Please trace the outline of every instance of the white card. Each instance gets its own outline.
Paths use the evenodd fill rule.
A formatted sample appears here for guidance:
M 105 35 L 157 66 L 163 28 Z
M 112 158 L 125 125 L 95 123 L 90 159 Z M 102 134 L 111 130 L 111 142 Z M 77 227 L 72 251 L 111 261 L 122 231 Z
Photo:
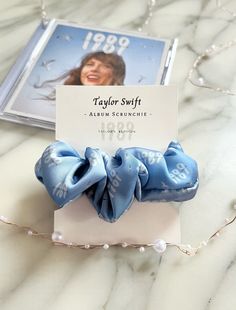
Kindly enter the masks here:
M 166 148 L 169 142 L 177 137 L 177 114 L 178 110 L 177 101 L 177 90 L 175 86 L 110 86 L 106 87 L 96 86 L 57 86 L 57 93 L 56 130 L 56 139 L 66 141 L 79 150 L 84 151 L 86 147 L 98 147 L 108 152 L 114 153 L 114 151 L 121 147 L 139 146 L 161 150 Z
M 178 112 L 177 97 L 177 88 L 172 86 L 58 86 L 57 90 L 56 133 L 56 139 L 67 142 L 83 154 L 87 146 L 99 148 L 113 155 L 118 148 L 123 147 L 139 146 L 164 151 L 170 142 L 177 138 L 177 116 Z M 82 244 L 91 244 L 106 243 L 113 244 L 126 241 L 140 244 L 153 242 L 157 239 L 161 238 L 169 242 L 180 242 L 180 226 L 178 209 L 173 207 L 170 203 L 148 202 L 140 202 L 134 201 L 130 209 L 115 223 L 108 223 L 99 218 L 95 210 L 85 195 L 61 209 L 55 211 L 54 230 L 59 231 L 63 234 L 65 241 L 76 242 Z

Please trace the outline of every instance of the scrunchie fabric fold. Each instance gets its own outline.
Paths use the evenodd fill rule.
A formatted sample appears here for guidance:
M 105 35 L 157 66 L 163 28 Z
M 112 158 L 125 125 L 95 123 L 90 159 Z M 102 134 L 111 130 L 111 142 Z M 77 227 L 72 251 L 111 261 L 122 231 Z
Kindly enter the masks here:
M 36 176 L 45 186 L 49 194 L 58 206 L 62 207 L 85 193 L 88 197 L 100 217 L 109 222 L 115 222 L 131 205 L 134 198 L 140 201 L 183 201 L 191 199 L 195 196 L 198 186 L 198 169 L 195 160 L 185 154 L 179 143 L 175 142 L 171 142 L 164 154 L 158 151 L 137 147 L 118 149 L 114 157 L 99 149 L 87 147 L 83 158 L 75 149 L 69 145 L 61 141 L 57 141 L 46 148 L 42 156 L 35 165 L 35 172 Z

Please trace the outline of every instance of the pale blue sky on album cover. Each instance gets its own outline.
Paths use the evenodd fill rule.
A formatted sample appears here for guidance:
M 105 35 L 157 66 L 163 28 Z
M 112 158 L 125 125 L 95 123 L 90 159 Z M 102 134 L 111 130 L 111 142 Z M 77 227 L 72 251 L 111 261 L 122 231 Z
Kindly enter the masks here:
M 60 74 L 77 66 L 79 66 L 81 58 L 87 53 L 91 52 L 91 43 L 86 50 L 82 49 L 82 46 L 87 34 L 91 30 L 87 29 L 83 29 L 75 27 L 59 25 L 55 30 L 46 48 L 39 59 L 32 73 L 31 78 L 39 74 L 41 78 L 45 77 L 45 79 L 57 77 L 56 73 Z M 129 38 L 130 42 L 129 47 L 123 51 L 122 56 L 126 64 L 126 74 L 125 85 L 137 85 L 141 75 L 144 79 L 138 84 L 154 84 L 156 80 L 159 67 L 164 46 L 164 42 L 143 38 L 138 38 L 127 35 L 116 34 L 117 38 L 124 36 Z M 49 61 L 54 59 L 49 72 L 42 66 L 42 61 Z M 110 32 L 97 31 L 100 33 L 106 34 Z
M 18 96 L 14 104 L 14 110 L 25 110 L 29 113 L 34 113 L 37 109 L 37 113 L 47 116 L 47 112 L 51 118 L 54 113 L 55 107 L 52 107 L 45 99 L 41 100 L 40 93 L 44 95 L 51 91 L 50 87 L 46 89 L 35 88 L 34 85 L 39 85 L 46 81 L 56 79 L 70 70 L 80 65 L 81 59 L 85 54 L 90 53 L 93 44 L 91 39 L 87 49 L 82 48 L 85 38 L 90 31 L 94 34 L 99 32 L 105 35 L 114 34 L 117 38 L 126 37 L 129 39 L 129 46 L 123 51 L 122 56 L 126 65 L 126 70 L 125 85 L 146 85 L 155 84 L 156 82 L 161 60 L 165 46 L 165 42 L 153 39 L 136 37 L 128 34 L 123 34 L 113 33 L 106 31 L 93 30 L 63 25 L 58 25 L 54 31 L 51 37 L 34 67 L 27 81 Z M 58 80 L 55 84 L 63 84 L 63 80 Z M 103 44 L 96 50 L 102 50 Z M 45 104 L 45 110 L 42 109 L 42 104 Z M 118 48 L 117 44 L 114 45 Z

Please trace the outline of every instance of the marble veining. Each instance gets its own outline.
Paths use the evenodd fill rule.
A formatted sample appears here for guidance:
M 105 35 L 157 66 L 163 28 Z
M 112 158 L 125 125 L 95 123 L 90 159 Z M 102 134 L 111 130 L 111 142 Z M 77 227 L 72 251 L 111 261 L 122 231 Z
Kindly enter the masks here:
M 0 229 L 0 255 L 1 259 L 0 280 L 0 310 L 24 309 L 45 310 L 79 309 L 84 310 L 110 309 L 155 310 L 236 310 L 235 292 L 236 280 L 236 243 L 235 224 L 231 225 L 218 239 L 193 258 L 185 257 L 174 249 L 170 249 L 161 257 L 150 249 L 141 255 L 137 250 L 121 249 L 97 250 L 85 251 L 58 247 L 54 247 L 47 241 L 33 238 L 1 224 Z M 235 98 L 192 86 L 187 79 L 188 72 L 196 56 L 210 45 L 222 43 L 235 38 L 236 21 L 231 15 L 217 8 L 215 0 L 160 0 L 148 25 L 143 30 L 150 35 L 170 38 L 179 37 L 179 45 L 174 65 L 171 83 L 176 83 L 179 88 L 179 139 L 186 151 L 198 160 L 200 171 L 200 188 L 196 198 L 181 205 L 181 225 L 183 242 L 195 245 L 212 234 L 231 213 L 230 204 L 235 197 L 236 163 L 235 155 L 236 147 L 236 103 Z M 1 196 L 0 213 L 21 224 L 30 225 L 42 231 L 52 231 L 53 223 L 53 204 L 34 176 L 33 169 L 35 162 L 44 149 L 54 138 L 54 134 L 48 131 L 0 121 L 0 190 Z M 147 0 L 64 1 L 46 0 L 49 16 L 67 19 L 97 26 L 131 30 L 136 30 L 146 17 Z M 0 80 L 1 82 L 39 22 L 39 1 L 19 0 L 1 1 L 0 35 L 1 39 L 0 59 Z M 200 74 L 207 82 L 236 90 L 235 57 L 236 47 L 232 47 L 216 56 L 198 69 Z M 222 1 L 236 10 L 234 1 Z

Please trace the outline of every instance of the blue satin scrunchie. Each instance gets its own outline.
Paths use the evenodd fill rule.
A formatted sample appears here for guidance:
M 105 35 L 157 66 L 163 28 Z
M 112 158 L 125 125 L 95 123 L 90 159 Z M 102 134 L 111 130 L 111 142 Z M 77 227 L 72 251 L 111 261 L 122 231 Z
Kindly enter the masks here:
M 171 142 L 164 154 L 158 151 L 137 147 L 118 149 L 115 156 L 110 156 L 100 149 L 87 147 L 85 153 L 85 158 L 82 158 L 78 152 L 69 145 L 63 142 L 59 141 L 48 146 L 36 164 L 35 169 L 35 173 L 37 177 L 45 186 L 49 194 L 58 206 L 62 207 L 66 204 L 86 193 L 100 217 L 109 222 L 114 222 L 130 207 L 134 197 L 139 201 L 183 201 L 191 199 L 195 196 L 198 186 L 198 171 L 196 162 L 184 153 L 179 143 L 175 142 Z

